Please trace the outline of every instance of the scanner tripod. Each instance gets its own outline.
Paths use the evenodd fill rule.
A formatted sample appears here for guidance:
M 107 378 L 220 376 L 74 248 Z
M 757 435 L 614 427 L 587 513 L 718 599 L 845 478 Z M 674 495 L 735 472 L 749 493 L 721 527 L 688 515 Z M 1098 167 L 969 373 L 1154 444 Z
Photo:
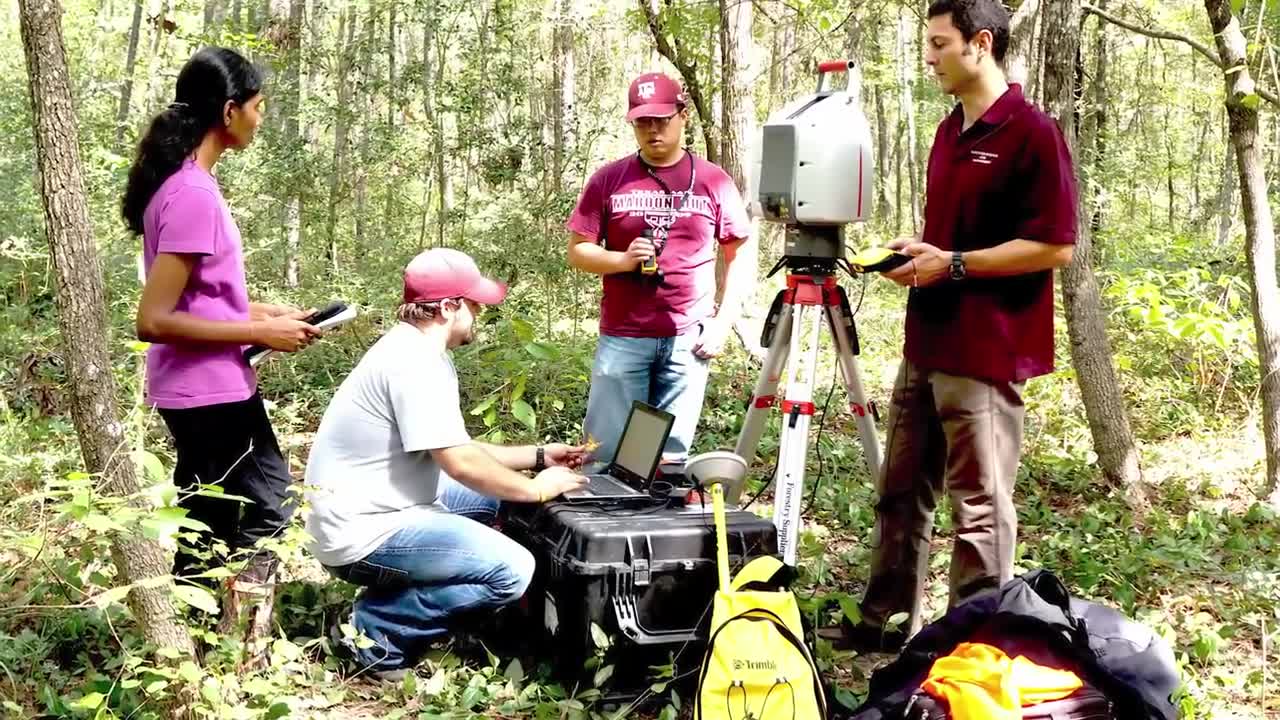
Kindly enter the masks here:
M 768 274 L 769 278 L 785 267 L 788 285 L 775 297 L 765 321 L 760 344 L 768 349 L 734 452 L 748 461 L 753 457 L 764 428 L 768 409 L 777 402 L 776 392 L 785 367 L 786 389 L 780 406 L 784 417 L 775 477 L 774 523 L 778 534 L 778 548 L 786 565 L 795 565 L 810 424 L 816 409 L 812 398 L 819 341 L 823 319 L 833 336 L 837 357 L 871 476 L 877 477 L 882 459 L 875 431 L 875 407 L 867 403 L 857 359 L 859 347 L 855 324 L 846 293 L 836 280 L 838 269 L 854 274 L 843 254 L 843 239 L 839 227 L 787 226 L 787 252 Z

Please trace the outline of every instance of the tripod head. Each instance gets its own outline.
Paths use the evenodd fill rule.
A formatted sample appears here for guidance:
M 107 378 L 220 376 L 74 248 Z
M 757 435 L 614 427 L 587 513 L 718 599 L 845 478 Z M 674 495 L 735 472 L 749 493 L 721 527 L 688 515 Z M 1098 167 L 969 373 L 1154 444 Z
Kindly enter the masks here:
M 853 269 L 845 255 L 843 227 L 836 225 L 814 225 L 790 224 L 785 227 L 784 254 L 765 277 L 770 277 L 785 267 L 789 274 L 820 276 L 835 275 L 841 268 L 853 276 Z
M 845 257 L 844 225 L 867 220 L 870 214 L 874 173 L 870 127 L 856 94 L 826 87 L 830 75 L 855 68 L 852 61 L 839 60 L 819 63 L 817 92 L 786 104 L 766 121 L 752 150 L 747 183 L 751 209 L 768 221 L 782 224 L 787 228 L 784 255 L 769 275 L 784 267 L 797 273 L 815 269 L 829 275 L 839 268 L 852 272 Z

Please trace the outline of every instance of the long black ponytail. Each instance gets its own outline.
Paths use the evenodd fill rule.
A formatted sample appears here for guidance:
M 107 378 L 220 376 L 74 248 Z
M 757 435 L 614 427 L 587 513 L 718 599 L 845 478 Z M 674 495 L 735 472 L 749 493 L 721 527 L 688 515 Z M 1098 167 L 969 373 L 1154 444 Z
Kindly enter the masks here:
M 222 125 L 225 104 L 229 100 L 241 106 L 262 91 L 262 73 L 240 54 L 232 50 L 218 47 L 207 47 L 198 51 L 184 66 L 178 75 L 174 101 L 154 118 L 138 145 L 136 157 L 128 175 L 127 186 L 121 204 L 123 219 L 135 234 L 143 233 L 143 215 L 148 203 L 164 181 L 180 168 L 183 162 L 198 147 L 209 130 Z

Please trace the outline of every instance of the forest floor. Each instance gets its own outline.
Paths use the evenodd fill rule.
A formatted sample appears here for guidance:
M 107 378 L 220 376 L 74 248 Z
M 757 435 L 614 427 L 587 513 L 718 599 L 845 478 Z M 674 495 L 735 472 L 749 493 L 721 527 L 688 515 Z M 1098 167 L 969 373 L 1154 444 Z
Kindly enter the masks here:
M 1250 488 L 1255 486 L 1262 441 L 1255 425 L 1247 425 L 1238 432 L 1206 437 L 1181 437 L 1144 447 L 1145 473 L 1153 489 L 1150 508 L 1135 516 L 1120 495 L 1098 488 L 1020 488 L 1021 546 L 1019 568 L 1046 567 L 1057 571 L 1075 591 L 1120 607 L 1162 633 L 1175 646 L 1187 686 L 1182 705 L 1186 718 L 1280 718 L 1276 644 L 1280 615 L 1280 580 L 1276 550 L 1280 537 L 1274 516 L 1259 508 Z M 322 718 L 472 717 L 576 717 L 572 700 L 530 700 L 527 713 L 498 710 L 503 698 L 539 681 L 511 682 L 487 709 L 481 702 L 467 710 L 444 711 L 459 687 L 490 674 L 484 683 L 511 673 L 511 659 L 491 657 L 486 661 L 460 661 L 446 646 L 419 665 L 412 687 L 379 685 L 358 680 L 338 683 L 315 695 L 306 716 Z M 820 511 L 806 519 L 807 547 L 825 547 L 821 581 L 797 588 L 802 596 L 858 595 L 865 577 L 867 526 L 841 525 L 835 513 Z M 887 655 L 858 656 L 834 652 L 823 642 L 818 651 L 829 677 L 852 698 L 862 696 L 870 673 L 893 658 Z M 934 617 L 945 609 L 951 537 L 944 521 L 934 539 L 926 614 Z M 689 706 L 674 714 L 668 694 L 627 716 L 639 718 L 685 717 Z M 297 580 L 325 582 L 323 570 L 296 566 Z M 1105 595 L 1108 587 L 1126 588 L 1115 597 Z M 539 662 L 537 657 L 525 657 L 520 665 Z

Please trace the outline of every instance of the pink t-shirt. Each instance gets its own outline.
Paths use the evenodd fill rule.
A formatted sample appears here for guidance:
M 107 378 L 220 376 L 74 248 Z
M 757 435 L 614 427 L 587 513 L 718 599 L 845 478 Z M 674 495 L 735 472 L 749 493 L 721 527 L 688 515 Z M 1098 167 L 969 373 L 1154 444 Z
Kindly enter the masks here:
M 660 228 L 671 222 L 667 242 L 657 258 L 665 277 L 664 285 L 657 287 L 640 279 L 636 272 L 604 275 L 600 325 L 600 334 L 630 337 L 669 337 L 678 335 L 712 315 L 714 308 L 716 242 L 727 243 L 749 237 L 749 219 L 740 194 L 731 177 L 717 165 L 689 153 L 673 166 L 653 169 L 668 189 L 655 181 L 635 154 L 606 165 L 590 178 L 567 225 L 569 230 L 597 240 L 601 237 L 601 218 L 607 213 L 605 236 L 607 250 L 624 251 L 647 227 Z M 690 190 L 691 164 L 694 183 Z
M 189 279 L 174 309 L 211 320 L 248 322 L 249 310 L 240 234 L 213 176 L 190 160 L 164 182 L 149 202 L 143 216 L 144 267 L 148 275 L 158 253 L 185 254 L 197 258 Z M 172 409 L 190 408 L 240 401 L 250 398 L 256 390 L 256 374 L 243 358 L 240 344 L 192 343 L 170 344 L 154 343 L 147 353 L 147 401 L 157 407 Z

